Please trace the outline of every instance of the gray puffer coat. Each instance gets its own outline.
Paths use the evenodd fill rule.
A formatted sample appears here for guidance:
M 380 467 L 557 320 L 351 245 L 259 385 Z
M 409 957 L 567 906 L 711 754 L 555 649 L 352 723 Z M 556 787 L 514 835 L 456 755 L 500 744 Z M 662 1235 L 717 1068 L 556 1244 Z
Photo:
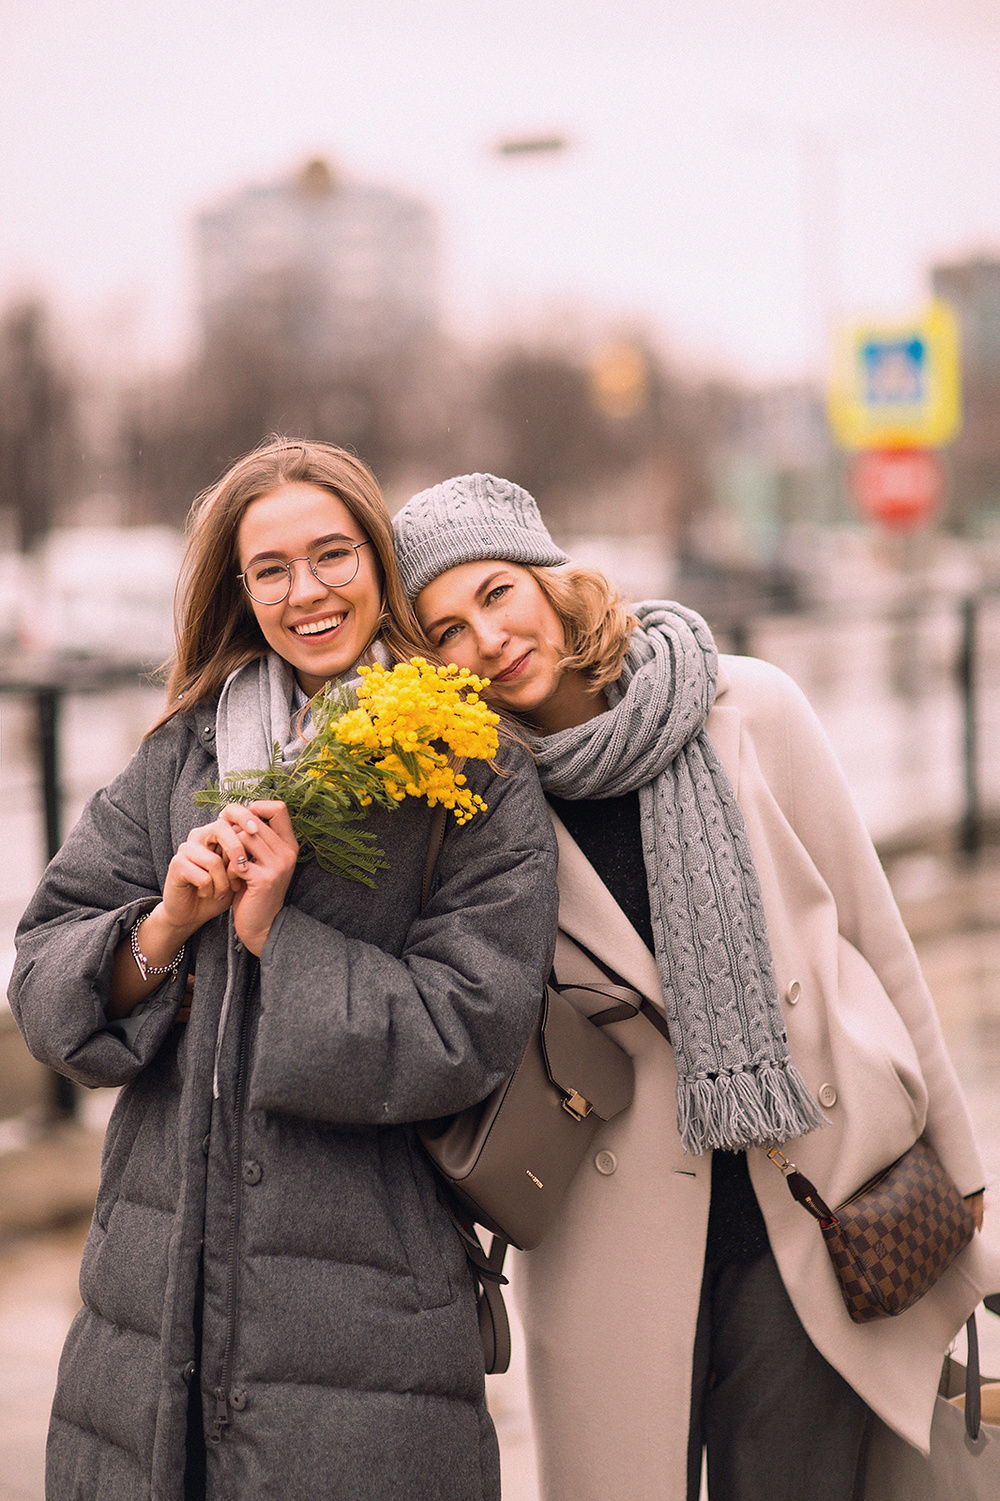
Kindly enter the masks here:
M 42 880 L 19 929 L 10 1003 L 34 1056 L 86 1086 L 123 1086 L 106 1137 L 100 1192 L 80 1274 L 83 1303 L 64 1348 L 49 1435 L 48 1501 L 182 1501 L 186 1450 L 206 1451 L 209 1501 L 486 1501 L 499 1495 L 498 1448 L 486 1407 L 474 1292 L 458 1237 L 439 1201 L 410 1123 L 456 1110 L 484 1097 L 514 1065 L 530 1030 L 552 951 L 556 924 L 555 849 L 534 771 L 516 749 L 501 750 L 508 775 L 470 764 L 468 778 L 490 806 L 465 826 L 449 821 L 429 904 L 419 909 L 430 812 L 415 799 L 368 819 L 391 863 L 372 891 L 302 863 L 259 961 L 229 939 L 229 915 L 207 924 L 187 947 L 195 990 L 188 1024 L 174 1022 L 186 975 L 166 984 L 127 1022 L 108 1025 L 104 1011 L 115 949 L 140 914 L 155 905 L 175 847 L 205 815 L 191 799 L 215 774 L 213 705 L 157 730 L 113 784 L 94 797 Z M 229 956 L 236 968 L 228 1019 L 219 1027 Z

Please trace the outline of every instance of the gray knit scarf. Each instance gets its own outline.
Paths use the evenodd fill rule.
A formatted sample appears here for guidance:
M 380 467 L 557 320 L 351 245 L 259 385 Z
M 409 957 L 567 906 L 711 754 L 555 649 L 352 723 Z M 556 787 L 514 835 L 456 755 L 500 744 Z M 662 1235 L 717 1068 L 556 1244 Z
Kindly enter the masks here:
M 639 789 L 641 830 L 656 955 L 678 1075 L 678 1127 L 684 1148 L 693 1155 L 715 1147 L 736 1150 L 794 1139 L 825 1122 L 790 1058 L 777 993 L 759 882 L 744 822 L 731 783 L 703 727 L 716 693 L 718 658 L 711 632 L 698 614 L 670 602 L 650 602 L 633 607 L 639 621 L 618 681 L 607 690 L 609 710 L 576 727 L 533 740 L 543 788 L 565 799 L 605 799 Z
M 274 651 L 245 663 L 228 676 L 222 688 L 216 712 L 216 748 L 220 780 L 230 773 L 267 768 L 277 744 L 281 749 L 283 765 L 290 766 L 311 734 L 308 718 L 300 714 L 309 702 L 295 679 L 291 666 Z M 227 979 L 217 1031 L 212 1094 L 219 1096 L 219 1071 L 223 1042 L 235 991 L 246 965 L 246 952 L 236 944 L 231 911 L 228 916 Z M 357 666 L 378 661 L 388 668 L 392 661 L 380 640 L 375 640 L 339 683 L 349 688 L 358 686 Z

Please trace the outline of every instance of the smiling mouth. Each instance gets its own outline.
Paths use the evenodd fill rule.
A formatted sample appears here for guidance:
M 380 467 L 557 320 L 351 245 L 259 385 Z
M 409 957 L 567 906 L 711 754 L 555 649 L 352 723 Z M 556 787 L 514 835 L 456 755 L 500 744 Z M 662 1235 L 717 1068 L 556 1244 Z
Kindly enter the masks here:
M 323 620 L 297 625 L 292 628 L 294 634 L 298 636 L 311 636 L 324 633 L 334 629 L 345 619 L 345 614 L 329 617 Z
M 503 672 L 491 675 L 491 680 L 495 684 L 504 682 L 517 675 L 523 665 L 530 655 L 530 651 L 524 653 L 508 666 Z

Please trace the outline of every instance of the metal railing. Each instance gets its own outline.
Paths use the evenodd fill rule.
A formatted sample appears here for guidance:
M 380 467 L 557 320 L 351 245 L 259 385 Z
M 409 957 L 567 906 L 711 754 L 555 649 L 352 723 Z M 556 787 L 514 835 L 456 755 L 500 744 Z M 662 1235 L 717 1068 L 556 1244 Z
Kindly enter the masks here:
M 961 787 L 960 808 L 950 828 L 942 827 L 939 834 L 958 851 L 972 859 L 1000 830 L 1000 667 L 1000 592 L 992 588 L 964 594 L 929 593 L 878 609 L 865 602 L 807 608 L 789 616 L 761 613 L 713 623 L 720 648 L 741 655 L 760 655 L 787 666 L 773 649 L 776 622 L 792 621 L 792 631 L 807 623 L 816 631 L 839 629 L 860 622 L 901 631 L 918 631 L 932 615 L 949 618 L 954 629 L 947 669 L 959 716 L 954 752 Z M 799 682 L 823 718 L 822 705 L 812 696 L 808 682 Z M 987 766 L 995 772 L 991 779 L 985 775 Z M 846 764 L 849 758 L 841 746 L 841 756 Z
M 34 726 L 35 780 L 39 794 L 42 830 L 42 860 L 45 865 L 58 852 L 64 837 L 64 772 L 61 753 L 60 729 L 64 705 L 69 696 L 104 692 L 149 681 L 149 665 L 63 654 L 25 654 L 0 660 L 0 696 L 21 698 L 31 706 Z M 71 1080 L 54 1072 L 50 1076 L 47 1112 L 54 1120 L 73 1118 L 77 1109 L 77 1091 Z

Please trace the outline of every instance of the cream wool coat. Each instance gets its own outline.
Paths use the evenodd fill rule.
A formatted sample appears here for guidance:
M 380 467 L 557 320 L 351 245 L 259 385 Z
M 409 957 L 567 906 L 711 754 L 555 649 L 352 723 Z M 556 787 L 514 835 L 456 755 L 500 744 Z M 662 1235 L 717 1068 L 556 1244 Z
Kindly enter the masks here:
M 803 695 L 784 673 L 760 660 L 725 656 L 707 729 L 735 788 L 758 868 L 790 1053 L 830 1123 L 788 1147 L 788 1154 L 834 1205 L 904 1152 L 924 1129 L 964 1194 L 983 1188 L 984 1173 L 966 1108 L 914 953 L 879 862 L 824 733 Z M 536 1251 L 511 1257 L 514 1291 L 524 1330 L 543 1501 L 684 1501 L 692 1355 L 710 1195 L 710 1153 L 694 1158 L 682 1151 L 676 1126 L 674 1060 L 664 1038 L 642 1017 L 607 1029 L 635 1058 L 636 1088 L 632 1108 L 600 1131 L 557 1224 Z M 810 1339 L 881 1417 L 911 1442 L 926 1449 L 942 1354 L 990 1283 L 989 1257 L 978 1236 L 925 1299 L 898 1318 L 857 1326 L 846 1313 L 817 1223 L 790 1195 L 783 1178 L 762 1151 L 752 1150 L 750 1173 L 787 1290 Z M 663 999 L 653 957 L 563 826 L 555 819 L 560 848 L 560 926 L 660 1005 Z M 585 960 L 561 967 L 562 942 L 556 958 L 558 978 L 600 978 Z

